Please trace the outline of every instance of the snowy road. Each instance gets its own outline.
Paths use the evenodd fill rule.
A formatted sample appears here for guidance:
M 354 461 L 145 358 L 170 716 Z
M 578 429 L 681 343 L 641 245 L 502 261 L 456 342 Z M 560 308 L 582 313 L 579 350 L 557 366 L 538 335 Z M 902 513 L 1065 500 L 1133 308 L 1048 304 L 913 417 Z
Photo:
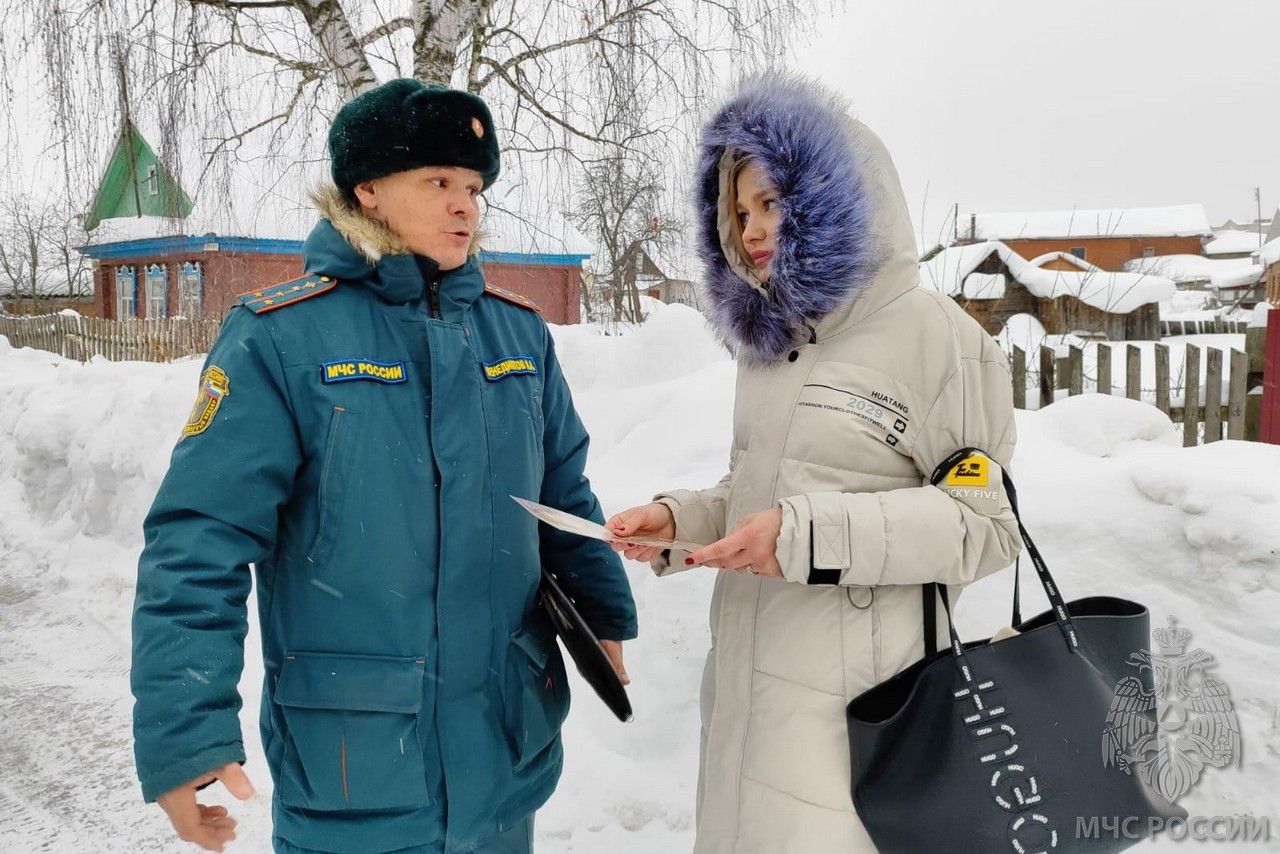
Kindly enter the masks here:
M 68 362 L 31 351 L 10 351 L 0 342 L 0 853 L 119 854 L 195 851 L 174 839 L 160 810 L 141 801 L 132 764 L 128 675 L 130 609 L 141 519 L 159 482 L 199 373 L 199 362 L 155 365 Z M 1030 528 L 1069 599 L 1102 593 L 1138 599 L 1151 607 L 1153 627 L 1173 615 L 1194 633 L 1193 644 L 1215 655 L 1240 720 L 1243 748 L 1238 767 L 1210 769 L 1181 804 L 1195 815 L 1264 815 L 1276 825 L 1272 845 L 1229 844 L 1223 851 L 1280 850 L 1280 633 L 1280 448 L 1233 442 L 1182 450 L 1172 427 L 1152 406 L 1088 395 L 1018 416 L 1019 446 L 1013 469 Z M 637 719 L 623 727 L 578 683 L 566 734 L 566 769 L 560 788 L 537 818 L 538 854 L 679 854 L 692 849 L 698 737 L 697 686 L 709 639 L 706 621 L 711 575 L 695 571 L 659 581 L 641 566 L 628 566 L 641 617 L 641 638 L 626 647 Z M 556 328 L 557 346 L 593 441 L 589 473 L 607 512 L 644 500 L 659 488 L 708 485 L 719 479 L 726 456 L 733 371 L 694 314 L 674 307 L 628 337 L 601 338 L 585 328 Z M 241 822 L 237 853 L 268 853 L 270 783 L 256 735 L 256 700 L 261 671 L 252 626 L 241 693 L 251 701 L 241 717 L 257 797 L 241 805 L 210 788 L 208 799 L 229 805 Z M 973 585 L 959 602 L 960 627 L 967 638 L 990 634 L 1008 617 L 1009 576 L 1001 573 Z M 1044 607 L 1044 595 L 1024 584 L 1026 614 Z M 1140 850 L 1175 851 L 1193 843 L 1165 841 Z M 643 379 L 626 368 L 646 364 Z

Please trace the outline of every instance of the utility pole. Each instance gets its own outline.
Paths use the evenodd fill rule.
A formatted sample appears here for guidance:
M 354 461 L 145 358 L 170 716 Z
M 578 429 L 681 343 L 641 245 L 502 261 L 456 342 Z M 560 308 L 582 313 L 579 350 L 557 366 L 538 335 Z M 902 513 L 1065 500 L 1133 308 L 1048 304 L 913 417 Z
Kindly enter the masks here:
M 1256 222 L 1258 231 L 1259 243 L 1259 248 L 1263 247 L 1264 239 L 1264 234 L 1262 226 L 1260 192 L 1260 187 L 1255 187 L 1255 199 L 1257 207 L 1257 217 Z

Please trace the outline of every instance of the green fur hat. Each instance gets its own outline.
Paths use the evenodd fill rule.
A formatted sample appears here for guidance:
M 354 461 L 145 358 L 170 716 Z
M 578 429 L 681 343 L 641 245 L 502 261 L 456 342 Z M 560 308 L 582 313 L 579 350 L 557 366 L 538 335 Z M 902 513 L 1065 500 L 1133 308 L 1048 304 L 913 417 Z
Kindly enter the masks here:
M 411 79 L 394 79 L 356 97 L 341 107 L 329 130 L 328 141 L 333 181 L 348 199 L 354 198 L 354 187 L 361 182 L 424 166 L 461 166 L 481 173 L 487 189 L 499 175 L 500 157 L 492 117 L 483 99 L 469 93 Z

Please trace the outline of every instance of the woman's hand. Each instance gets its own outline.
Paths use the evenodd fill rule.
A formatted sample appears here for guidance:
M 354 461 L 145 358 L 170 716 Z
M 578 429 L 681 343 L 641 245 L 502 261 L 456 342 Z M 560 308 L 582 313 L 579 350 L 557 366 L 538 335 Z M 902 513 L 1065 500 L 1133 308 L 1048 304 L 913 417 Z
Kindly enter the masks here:
M 781 578 L 784 574 L 776 557 L 777 541 L 781 531 L 782 511 L 778 506 L 771 509 L 746 516 L 738 524 L 733 532 L 720 540 L 692 553 L 686 561 L 688 565 L 703 565 L 735 572 L 750 572 L 757 575 Z
M 628 559 L 644 562 L 652 561 L 662 552 L 662 548 L 630 545 L 626 544 L 626 537 L 653 537 L 671 540 L 675 538 L 675 525 L 673 516 L 669 508 L 663 503 L 654 502 L 649 504 L 631 508 L 615 515 L 606 524 L 606 528 L 621 541 L 611 544 L 615 551 L 620 552 Z

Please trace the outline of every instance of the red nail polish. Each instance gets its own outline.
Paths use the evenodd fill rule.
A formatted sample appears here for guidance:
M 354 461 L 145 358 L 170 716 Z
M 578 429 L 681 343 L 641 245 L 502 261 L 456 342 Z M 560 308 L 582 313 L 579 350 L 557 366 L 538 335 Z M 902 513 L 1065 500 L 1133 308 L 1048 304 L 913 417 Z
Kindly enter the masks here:
M 694 562 L 692 558 L 686 558 L 685 560 L 685 564 L 689 566 L 693 566 Z

